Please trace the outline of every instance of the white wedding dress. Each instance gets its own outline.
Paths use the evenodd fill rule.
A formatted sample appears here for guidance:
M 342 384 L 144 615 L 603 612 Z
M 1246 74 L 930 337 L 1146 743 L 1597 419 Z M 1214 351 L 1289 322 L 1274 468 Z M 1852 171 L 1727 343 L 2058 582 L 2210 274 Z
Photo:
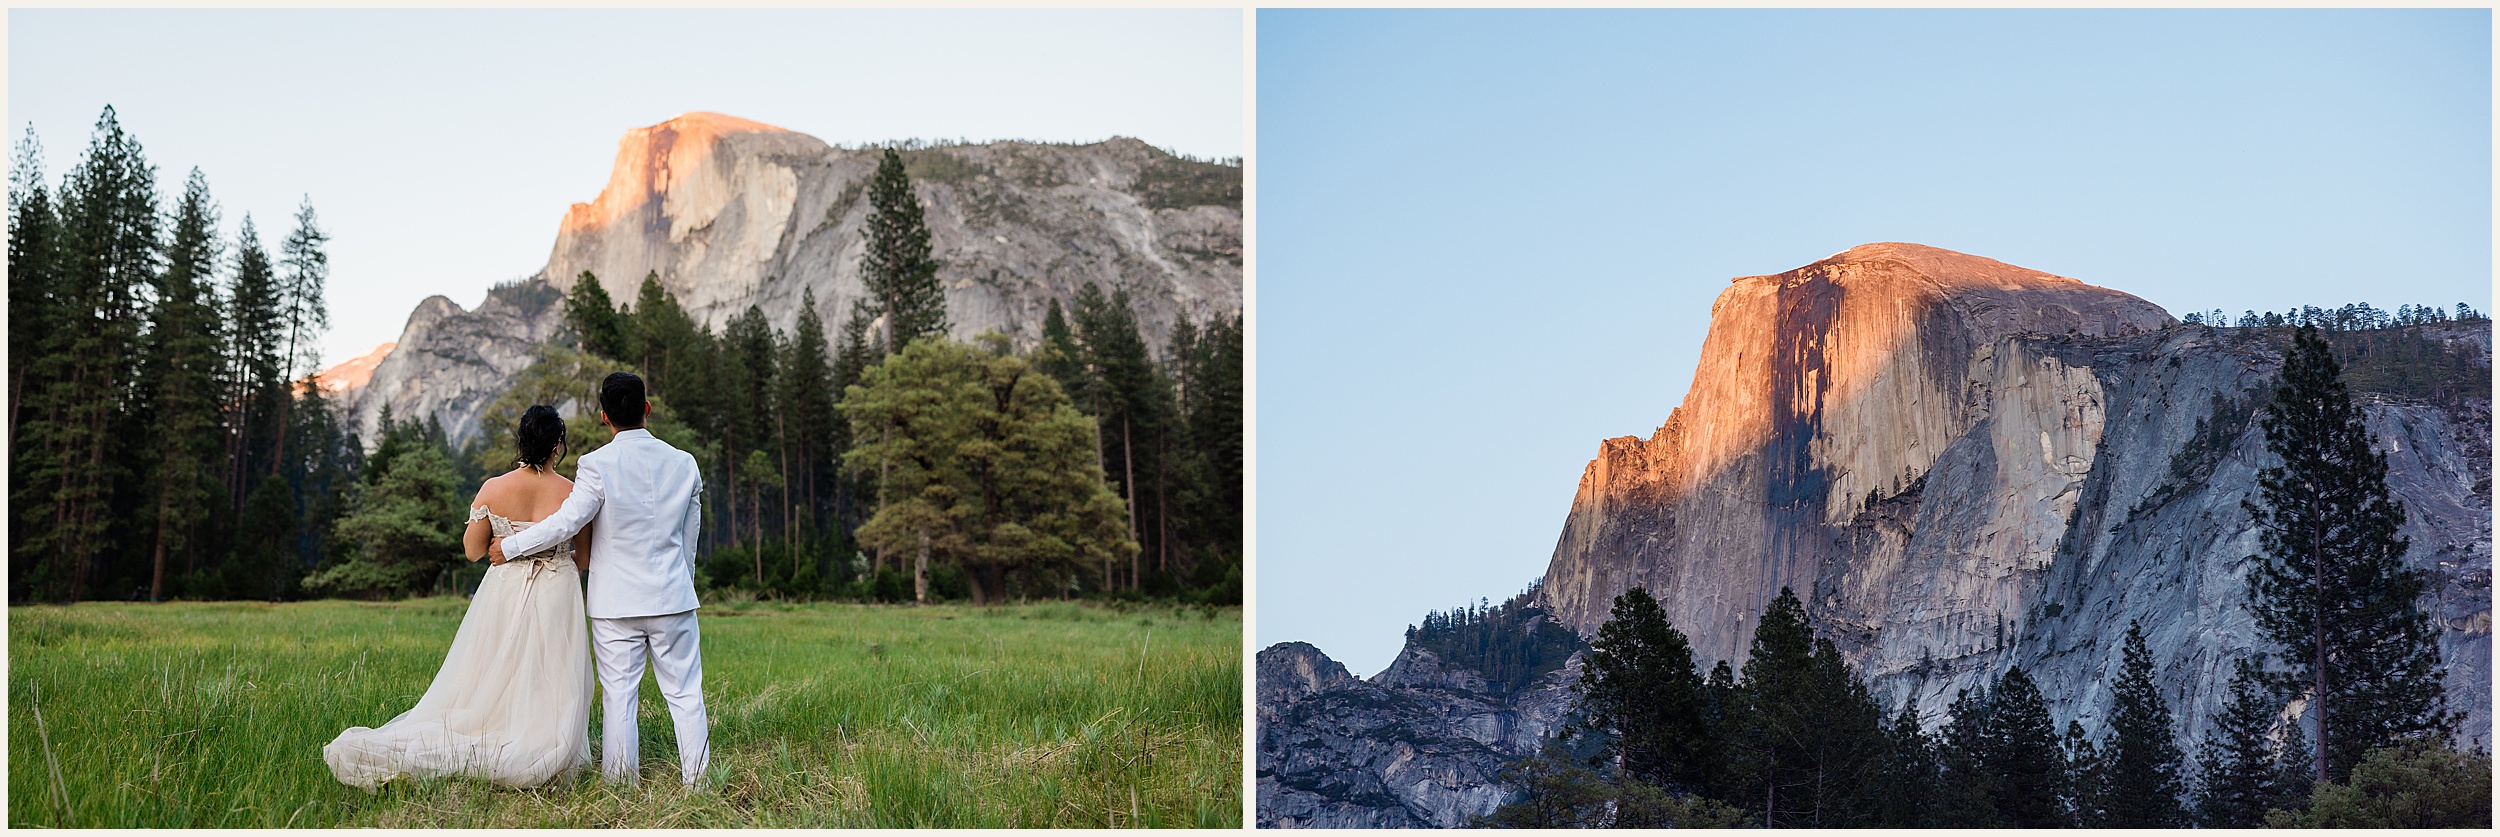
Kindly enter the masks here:
M 378 728 L 351 727 L 323 748 L 324 759 L 340 782 L 371 790 L 392 779 L 466 776 L 514 787 L 534 787 L 592 762 L 587 725 L 593 685 L 584 602 L 570 541 L 536 555 L 489 568 L 458 629 L 440 671 L 414 707 Z M 478 507 L 471 510 L 470 521 L 486 518 L 496 536 L 504 538 L 534 523 L 512 521 Z

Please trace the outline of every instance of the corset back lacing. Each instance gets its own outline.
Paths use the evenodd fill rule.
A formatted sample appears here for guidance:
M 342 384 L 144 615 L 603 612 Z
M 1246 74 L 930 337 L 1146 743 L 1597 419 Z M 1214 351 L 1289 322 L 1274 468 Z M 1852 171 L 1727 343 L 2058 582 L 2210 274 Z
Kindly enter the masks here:
M 572 545 L 570 541 L 566 541 L 527 557 L 507 556 L 507 563 L 525 560 L 532 566 L 524 580 L 526 585 L 536 580 L 542 571 L 552 571 L 559 562 L 570 563 L 572 556 Z M 489 511 L 483 506 L 471 507 L 468 520 L 472 522 L 482 518 L 489 520 L 491 530 L 496 537 L 507 538 L 519 530 L 514 521 Z

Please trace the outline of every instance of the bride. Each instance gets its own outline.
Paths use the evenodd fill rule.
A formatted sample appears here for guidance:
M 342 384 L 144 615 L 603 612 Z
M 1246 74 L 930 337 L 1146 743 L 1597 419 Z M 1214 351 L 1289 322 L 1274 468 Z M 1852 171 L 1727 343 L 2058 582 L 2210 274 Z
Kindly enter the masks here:
M 593 680 L 579 571 L 589 563 L 587 528 L 567 545 L 489 568 L 464 617 L 438 674 L 414 707 L 378 728 L 351 727 L 323 748 L 324 759 L 340 782 L 371 791 L 391 779 L 466 776 L 514 787 L 534 787 L 591 762 L 587 725 Z M 470 512 L 464 542 L 470 561 L 486 556 L 490 537 L 506 537 L 555 512 L 570 493 L 573 484 L 550 470 L 565 445 L 565 423 L 553 408 L 533 405 L 522 417 L 515 432 L 520 466 L 484 483 Z

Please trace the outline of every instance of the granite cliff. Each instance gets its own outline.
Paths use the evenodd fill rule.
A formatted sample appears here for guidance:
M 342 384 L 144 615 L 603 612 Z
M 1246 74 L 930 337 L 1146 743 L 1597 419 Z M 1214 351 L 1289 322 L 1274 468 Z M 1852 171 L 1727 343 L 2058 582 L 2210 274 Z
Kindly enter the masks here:
M 1796 590 L 1818 624 L 1861 669 L 1888 708 L 1913 700 L 1933 723 L 1956 693 L 2019 663 L 2034 674 L 2057 716 L 2099 731 L 2125 625 L 2140 619 L 2188 741 L 2197 739 L 2225 692 L 2231 661 L 2263 647 L 2242 602 L 2259 542 L 2240 501 L 2256 499 L 2255 474 L 2269 459 L 2248 408 L 2280 367 L 2283 331 L 2182 326 L 2147 301 L 2073 280 L 1916 244 L 1870 244 L 1779 275 L 1739 278 L 1719 297 L 1690 392 L 1652 436 L 1606 440 L 1584 473 L 1544 579 L 1543 602 L 1560 622 L 1591 635 L 1621 591 L 1643 585 L 1692 638 L 1698 657 L 1741 665 L 1759 611 L 1783 586 Z M 2442 627 L 2451 706 L 2467 712 L 2464 743 L 2490 741 L 2490 399 L 2435 405 L 2357 386 L 2373 431 L 2390 447 L 2390 488 L 2408 507 L 2409 562 L 2432 575 L 2425 603 Z M 2489 321 L 2415 327 L 2470 346 L 2488 368 Z
M 2225 694 L 2232 660 L 2264 649 L 2242 602 L 2259 541 L 2240 502 L 2257 500 L 2255 472 L 2271 462 L 2255 415 L 2288 343 L 2287 331 L 2180 324 L 2153 304 L 2120 292 L 1935 247 L 1870 243 L 1780 275 L 1737 278 L 1718 298 L 1689 393 L 1652 436 L 1606 439 L 1585 469 L 1537 595 L 1544 612 L 1588 638 L 1620 592 L 1645 586 L 1692 641 L 1698 663 L 1742 665 L 1755 618 L 1782 586 L 1796 590 L 1818 628 L 1861 670 L 1888 711 L 1911 701 L 1934 729 L 1955 694 L 2020 663 L 2039 683 L 2061 728 L 2069 718 L 2100 734 L 2127 624 L 2141 621 L 2184 741 L 2197 741 Z M 1406 692 L 1343 678 L 1305 678 L 1311 689 L 1271 689 L 1271 653 L 1285 672 L 1319 668 L 1316 652 L 1278 646 L 1260 655 L 1260 823 L 1323 826 L 1408 817 L 1413 825 L 1456 825 L 1483 803 L 1481 779 L 1531 749 L 1468 738 L 1455 710 L 1428 711 Z M 2407 507 L 2408 563 L 2430 574 L 2423 604 L 2439 626 L 2450 708 L 2464 712 L 2459 744 L 2491 746 L 2491 403 L 2487 389 L 2441 398 L 2347 373 L 2372 430 L 2389 451 L 2389 486 Z M 2488 380 L 2491 321 L 2480 320 L 2408 327 L 2405 335 L 2452 347 Z M 1442 765 L 1429 795 L 1385 766 Z M 1555 683 L 1547 700 L 1568 704 L 1568 683 Z M 1420 650 L 1410 645 L 1386 679 Z
M 565 211 L 546 265 L 531 278 L 495 291 L 473 312 L 438 296 L 422 303 L 368 385 L 351 392 L 350 409 L 368 438 L 385 403 L 399 416 L 435 415 L 458 441 L 471 435 L 486 400 L 529 363 L 529 347 L 552 337 L 561 326 L 561 296 L 588 270 L 620 304 L 632 301 L 645 275 L 655 273 L 697 322 L 716 328 L 754 304 L 778 330 L 795 326 L 803 292 L 812 291 L 831 332 L 864 290 L 858 270 L 868 206 L 865 185 L 882 151 L 837 148 L 800 133 L 724 115 L 697 112 L 626 133 L 606 185 L 595 199 Z M 1117 138 L 1083 146 L 1012 142 L 918 148 L 903 153 L 929 228 L 955 338 L 998 328 L 1026 347 L 1037 340 L 1048 301 L 1066 303 L 1084 282 L 1129 290 L 1150 346 L 1160 353 L 1173 322 L 1239 314 L 1242 307 L 1241 168 L 1180 159 L 1135 139 Z

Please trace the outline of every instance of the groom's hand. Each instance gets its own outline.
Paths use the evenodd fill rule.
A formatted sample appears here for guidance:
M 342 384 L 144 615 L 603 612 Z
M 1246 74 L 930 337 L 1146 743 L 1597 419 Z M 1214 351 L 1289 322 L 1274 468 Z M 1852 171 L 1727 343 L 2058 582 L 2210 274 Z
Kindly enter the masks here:
M 490 539 L 487 553 L 491 565 L 499 566 L 509 560 L 502 550 L 500 537 L 494 537 Z

